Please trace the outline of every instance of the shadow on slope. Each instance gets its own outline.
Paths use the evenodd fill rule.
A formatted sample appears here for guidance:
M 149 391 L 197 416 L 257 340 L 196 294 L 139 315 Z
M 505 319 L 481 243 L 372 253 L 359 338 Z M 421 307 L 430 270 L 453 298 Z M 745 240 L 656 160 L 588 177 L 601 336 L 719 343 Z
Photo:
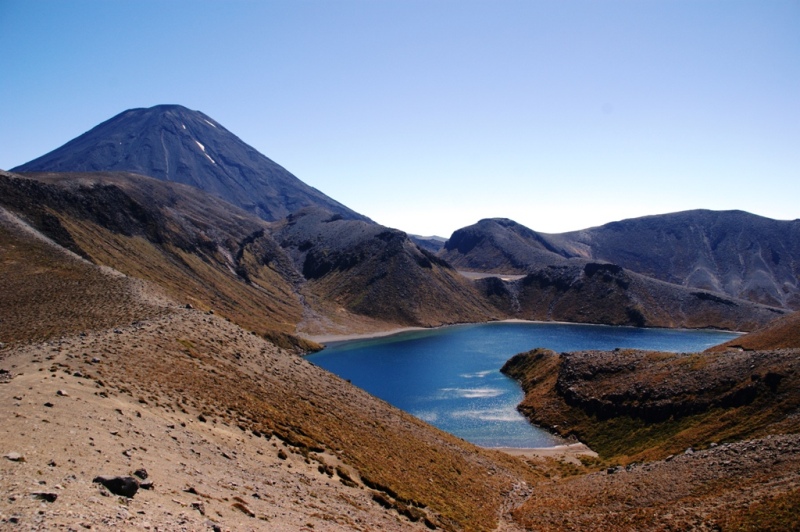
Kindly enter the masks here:
M 785 311 L 699 290 L 695 290 L 659 281 L 631 272 L 613 264 L 589 262 L 579 259 L 572 259 L 533 272 L 518 280 L 506 281 L 493 277 L 477 280 L 476 284 L 491 302 L 500 310 L 518 318 L 532 320 L 548 320 L 643 327 L 718 328 L 733 330 L 754 330 L 781 316 Z
M 331 313 L 346 311 L 402 325 L 433 326 L 451 323 L 484 321 L 496 316 L 497 312 L 488 305 L 470 283 L 443 261 L 430 252 L 417 246 L 401 231 L 359 221 L 350 220 L 321 209 L 305 209 L 274 225 L 273 236 L 289 254 L 308 281 L 308 291 L 315 295 L 320 304 L 331 305 Z
M 17 213 L 59 244 L 96 264 L 109 266 L 127 275 L 156 283 L 175 299 L 205 310 L 213 309 L 248 329 L 263 334 L 269 331 L 292 333 L 302 314 L 302 306 L 294 287 L 303 279 L 268 233 L 266 223 L 220 200 L 195 189 L 131 174 L 36 174 L 25 177 L 2 173 L 0 177 L 0 203 Z

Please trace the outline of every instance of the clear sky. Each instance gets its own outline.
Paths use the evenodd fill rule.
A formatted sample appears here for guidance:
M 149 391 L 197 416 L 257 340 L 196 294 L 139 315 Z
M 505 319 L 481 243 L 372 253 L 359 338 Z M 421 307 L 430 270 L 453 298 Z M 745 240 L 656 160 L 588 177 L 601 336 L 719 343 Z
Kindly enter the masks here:
M 417 234 L 446 236 L 485 217 L 508 217 L 543 233 L 575 230 L 625 218 L 698 208 L 740 209 L 777 219 L 800 219 L 800 0 L 477 1 L 473 0 L 99 1 L 0 0 L 0 168 L 8 169 L 46 153 L 125 109 L 173 102 L 203 112 L 309 184 L 380 223 Z

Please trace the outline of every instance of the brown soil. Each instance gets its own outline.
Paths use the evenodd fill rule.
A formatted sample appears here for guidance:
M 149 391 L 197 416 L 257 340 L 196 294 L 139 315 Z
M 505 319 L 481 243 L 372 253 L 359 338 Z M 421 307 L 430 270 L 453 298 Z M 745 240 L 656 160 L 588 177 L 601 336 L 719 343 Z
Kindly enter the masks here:
M 710 349 L 708 351 L 716 352 L 739 349 L 744 350 L 768 350 L 794 348 L 800 348 L 800 312 L 796 312 L 774 321 L 764 328 Z
M 3 411 L 3 454 L 18 452 L 27 457 L 24 463 L 5 461 L 0 489 L 14 498 L 1 500 L 0 512 L 8 518 L 16 514 L 30 523 L 119 527 L 128 520 L 172 530 L 184 520 L 189 528 L 205 521 L 186 505 L 198 498 L 182 491 L 192 486 L 202 494 L 207 516 L 231 529 L 261 526 L 231 507 L 239 496 L 258 517 L 285 529 L 295 529 L 301 521 L 314 523 L 314 529 L 410 528 L 409 516 L 446 529 L 486 530 L 496 526 L 505 494 L 520 483 L 542 475 L 530 466 L 501 453 L 482 450 L 416 420 L 308 363 L 215 316 L 179 309 L 170 315 L 132 325 L 3 350 L 1 365 L 12 378 L 0 387 L 0 402 L 10 406 Z M 96 475 L 129 474 L 140 466 L 148 470 L 157 486 L 154 493 L 144 492 L 128 502 L 124 520 L 115 520 L 120 511 L 120 500 L 102 497 L 91 481 Z M 40 501 L 30 499 L 43 485 L 64 496 L 39 516 Z M 160 503 L 162 510 L 136 508 L 139 500 Z M 341 484 L 337 467 L 355 482 L 351 488 Z
M 682 453 L 666 460 L 622 467 L 533 486 L 535 495 L 514 512 L 514 517 L 528 529 L 545 531 L 582 530 L 796 530 L 798 509 L 797 502 L 800 491 L 800 434 L 767 437 L 763 439 L 720 445 L 703 451 Z M 781 508 L 783 502 L 794 508 Z M 769 513 L 764 515 L 759 514 L 766 509 Z
M 513 357 L 502 370 L 520 381 L 527 394 L 519 410 L 532 420 L 564 435 L 577 437 L 599 453 L 599 461 L 583 460 L 588 465 L 600 468 L 601 472 L 533 486 L 535 495 L 512 513 L 520 524 L 536 530 L 755 530 L 792 530 L 800 518 L 800 382 L 800 350 L 789 350 L 687 354 L 634 351 L 557 353 L 541 349 Z
M 480 449 L 415 419 L 217 314 L 179 305 L 149 284 L 91 264 L 46 240 L 6 212 L 0 212 L 0 453 L 0 528 L 49 529 L 250 530 L 470 530 L 653 529 L 785 529 L 798 523 L 800 444 L 796 435 L 766 435 L 798 432 L 796 350 L 776 353 L 743 352 L 695 355 L 643 354 L 650 364 L 636 366 L 624 352 L 597 358 L 574 356 L 574 363 L 562 379 L 560 355 L 542 356 L 522 384 L 542 403 L 525 412 L 566 414 L 570 432 L 592 431 L 606 440 L 586 440 L 602 457 L 580 456 L 573 462 Z M 705 410 L 678 417 L 684 425 L 641 420 L 645 400 L 671 390 L 674 404 L 703 404 Z M 99 475 L 128 475 L 145 468 L 154 489 L 141 489 L 131 498 L 112 496 L 92 480 Z M 705 450 L 607 472 L 613 461 L 654 460 L 692 445 Z M 754 388 L 754 400 L 722 410 L 713 397 L 733 397 Z M 603 442 L 620 436 L 624 444 L 614 455 Z M 602 393 L 641 392 L 605 402 Z M 709 442 L 721 435 L 732 442 L 714 447 Z M 623 415 L 610 415 L 604 404 L 620 408 Z M 595 375 L 611 379 L 602 383 L 586 377 Z M 362 331 L 378 328 L 365 320 Z

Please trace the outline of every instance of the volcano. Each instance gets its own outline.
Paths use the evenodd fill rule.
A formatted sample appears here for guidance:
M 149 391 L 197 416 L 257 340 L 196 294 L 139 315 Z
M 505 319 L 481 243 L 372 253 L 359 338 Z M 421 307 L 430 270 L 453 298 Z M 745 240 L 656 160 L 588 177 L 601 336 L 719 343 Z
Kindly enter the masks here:
M 300 180 L 284 168 L 260 153 L 204 113 L 176 105 L 160 105 L 152 107 L 127 110 L 43 156 L 15 168 L 14 172 L 69 172 L 126 171 L 193 186 L 219 197 L 268 221 L 279 220 L 300 209 L 313 206 L 320 207 L 341 215 L 344 219 L 369 220 Z

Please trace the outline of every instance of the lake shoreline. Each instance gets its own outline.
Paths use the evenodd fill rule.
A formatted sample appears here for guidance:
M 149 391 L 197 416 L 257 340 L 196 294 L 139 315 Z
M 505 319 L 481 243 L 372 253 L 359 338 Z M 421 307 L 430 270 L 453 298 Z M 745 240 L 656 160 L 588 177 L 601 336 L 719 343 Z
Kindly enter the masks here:
M 552 458 L 574 462 L 582 455 L 595 456 L 591 449 L 577 442 L 552 437 L 552 433 L 520 415 L 517 408 L 524 397 L 518 383 L 500 373 L 499 368 L 514 355 L 540 346 L 557 351 L 633 349 L 665 350 L 674 352 L 700 350 L 730 339 L 730 333 L 710 337 L 707 333 L 720 331 L 674 330 L 563 323 L 512 319 L 483 323 L 467 323 L 434 328 L 400 327 L 371 333 L 323 337 L 330 343 L 325 350 L 309 355 L 310 361 L 399 408 L 441 429 L 485 448 L 525 457 Z
M 420 331 L 433 331 L 445 328 L 470 325 L 482 325 L 502 323 L 556 324 L 571 325 L 595 325 L 606 326 L 601 324 L 586 324 L 557 321 L 528 320 L 515 318 L 489 321 L 483 322 L 472 322 L 448 324 L 432 327 L 400 327 L 379 331 L 365 333 L 343 334 L 311 335 L 306 335 L 300 334 L 299 336 L 305 339 L 324 345 L 331 343 L 382 338 L 407 332 Z
M 387 330 L 367 333 L 343 334 L 315 335 L 300 335 L 302 338 L 324 345 L 331 343 L 335 343 L 347 341 L 362 340 L 386 337 L 406 332 L 428 330 L 434 330 L 438 328 L 412 327 L 400 327 Z
M 330 343 L 337 343 L 341 342 L 382 338 L 413 331 L 432 331 L 444 328 L 468 325 L 480 325 L 508 323 L 551 324 L 630 328 L 636 329 L 637 327 L 626 325 L 613 325 L 556 321 L 529 320 L 516 318 L 481 322 L 475 322 L 448 324 L 432 327 L 400 327 L 379 331 L 365 333 L 314 335 L 298 335 L 303 338 L 325 346 Z M 747 333 L 739 331 L 731 331 L 722 329 L 706 328 L 693 329 L 656 327 L 644 327 L 644 329 L 659 329 L 677 331 L 698 331 L 721 332 L 742 335 Z

